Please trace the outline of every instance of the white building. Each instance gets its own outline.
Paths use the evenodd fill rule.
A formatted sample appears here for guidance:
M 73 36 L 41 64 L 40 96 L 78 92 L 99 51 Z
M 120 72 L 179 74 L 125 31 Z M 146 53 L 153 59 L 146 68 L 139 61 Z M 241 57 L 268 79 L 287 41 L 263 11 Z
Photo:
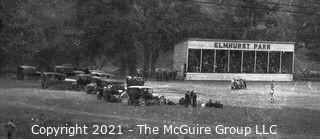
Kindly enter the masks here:
M 240 78 L 253 81 L 293 81 L 294 61 L 294 42 L 257 41 L 241 40 L 228 40 L 206 39 L 201 39 L 191 38 L 174 46 L 173 64 L 173 68 L 178 71 L 177 78 L 188 80 L 229 80 L 233 78 Z

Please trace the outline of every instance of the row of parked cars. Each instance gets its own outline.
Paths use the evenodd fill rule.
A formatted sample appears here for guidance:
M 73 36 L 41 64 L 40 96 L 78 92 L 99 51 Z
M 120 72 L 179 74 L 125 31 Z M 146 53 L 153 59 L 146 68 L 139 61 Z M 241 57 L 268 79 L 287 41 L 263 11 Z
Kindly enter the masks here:
M 97 99 L 115 103 L 116 102 L 120 103 L 121 102 L 127 101 L 128 105 L 136 105 L 140 106 L 151 105 L 164 105 L 166 104 L 166 100 L 163 95 L 156 94 L 153 92 L 153 88 L 144 85 L 144 81 L 143 78 L 139 77 L 134 77 L 128 76 L 126 82 L 121 81 L 117 80 L 113 80 L 101 78 L 97 78 L 93 77 L 90 79 L 95 79 L 85 87 L 87 93 L 92 93 L 97 94 Z
M 126 80 L 126 82 L 119 80 L 111 79 L 89 75 L 79 75 L 79 77 L 77 81 L 78 86 L 84 86 L 85 91 L 89 94 L 96 94 L 98 100 L 103 100 L 114 103 L 120 103 L 126 101 L 127 101 L 128 105 L 136 105 L 140 106 L 151 105 L 165 105 L 166 103 L 166 99 L 161 95 L 157 94 L 153 92 L 153 88 L 146 86 L 145 86 L 143 78 L 139 77 L 134 77 L 128 76 Z
M 90 94 L 96 94 L 98 100 L 103 100 L 114 103 L 127 101 L 128 105 L 137 105 L 141 106 L 148 105 L 165 105 L 166 103 L 164 96 L 160 95 L 154 93 L 152 88 L 144 85 L 144 80 L 142 77 L 132 76 L 127 77 L 126 81 L 120 80 L 115 79 L 113 75 L 100 70 L 92 70 L 86 69 L 82 70 L 74 66 L 65 64 L 66 65 L 55 66 L 53 71 L 49 72 L 43 72 L 37 71 L 36 67 L 28 66 L 20 66 L 18 69 L 18 73 L 17 75 L 18 79 L 25 79 L 40 78 L 41 86 L 45 89 L 64 89 L 80 91 L 84 91 Z

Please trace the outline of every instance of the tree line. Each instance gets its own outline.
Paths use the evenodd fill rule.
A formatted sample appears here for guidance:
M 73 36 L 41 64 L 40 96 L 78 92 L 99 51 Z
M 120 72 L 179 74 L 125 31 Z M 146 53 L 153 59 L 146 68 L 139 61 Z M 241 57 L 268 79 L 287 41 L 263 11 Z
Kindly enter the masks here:
M 89 0 L 30 0 L 26 1 L 18 0 L 1 0 L 0 5 L 0 67 L 3 71 L 22 64 L 34 65 L 42 69 L 48 69 L 58 64 L 69 63 L 81 66 L 93 66 L 104 67 L 108 62 L 118 67 L 122 73 L 133 73 L 137 67 L 154 74 L 160 51 L 173 51 L 173 46 L 178 42 L 190 38 L 205 38 L 247 40 L 280 41 L 293 41 L 297 43 L 297 48 L 304 46 L 314 50 L 315 54 L 320 54 L 319 41 L 320 3 L 316 0 L 293 0 L 288 3 L 281 3 L 272 1 L 252 0 L 236 0 L 228 1 L 206 0 Z

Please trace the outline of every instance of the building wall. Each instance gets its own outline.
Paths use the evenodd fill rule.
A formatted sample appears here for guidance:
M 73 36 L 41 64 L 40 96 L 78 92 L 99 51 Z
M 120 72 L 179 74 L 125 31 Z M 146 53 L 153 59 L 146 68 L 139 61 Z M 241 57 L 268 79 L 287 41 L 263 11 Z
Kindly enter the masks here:
M 174 46 L 173 63 L 173 69 L 176 69 L 177 71 L 177 79 L 184 79 L 183 73 L 184 71 L 184 64 L 186 64 L 188 53 L 187 55 L 188 49 L 188 42 L 183 42 L 181 43 L 180 43 Z
M 245 79 L 248 81 L 288 81 L 292 81 L 293 79 L 293 75 L 291 74 L 263 74 L 239 73 L 187 73 L 186 78 L 186 80 L 231 80 L 232 78 L 241 79 Z
M 184 70 L 184 63 L 188 68 L 188 49 L 203 49 L 226 50 L 233 50 L 256 51 L 263 51 L 268 52 L 266 51 L 287 52 L 294 52 L 294 42 L 282 42 L 260 41 L 233 40 L 225 40 L 203 39 L 189 39 L 186 41 L 178 44 L 174 46 L 173 63 L 173 68 L 178 70 L 177 78 L 181 79 L 190 80 L 229 80 L 233 78 L 240 78 L 245 79 L 251 81 L 273 81 L 271 80 L 280 81 L 293 81 L 293 74 L 289 73 L 284 74 L 274 73 L 231 73 L 227 72 L 221 73 L 212 72 L 208 73 L 187 72 L 185 77 L 183 76 Z
M 214 40 L 210 41 L 206 40 L 189 40 L 188 43 L 188 48 L 197 49 L 207 49 L 226 50 L 243 50 L 262 51 L 294 51 L 293 43 L 289 43 L 273 42 L 267 42 L 249 41 L 245 41 L 241 40 L 237 41 L 231 40 Z M 240 47 L 236 47 L 226 48 L 223 47 L 224 43 L 240 45 Z M 264 45 L 269 45 L 269 47 L 265 47 L 265 50 L 263 46 Z M 263 47 L 258 47 L 261 46 Z

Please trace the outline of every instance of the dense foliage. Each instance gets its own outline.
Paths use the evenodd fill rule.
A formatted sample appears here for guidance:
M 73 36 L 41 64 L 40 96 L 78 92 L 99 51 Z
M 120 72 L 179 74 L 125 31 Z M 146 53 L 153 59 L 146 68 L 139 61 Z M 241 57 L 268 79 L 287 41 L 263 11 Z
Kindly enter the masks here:
M 3 70 L 23 64 L 34 65 L 44 69 L 48 69 L 57 64 L 69 63 L 81 66 L 92 66 L 103 67 L 110 63 L 120 68 L 122 72 L 132 72 L 138 67 L 154 72 L 160 51 L 172 51 L 174 44 L 189 37 L 203 38 L 261 40 L 272 41 L 295 41 L 299 49 L 302 46 L 312 49 L 315 55 L 320 54 L 319 39 L 320 5 L 318 0 L 293 0 L 289 2 L 285 1 L 278 3 L 271 0 L 267 1 L 257 0 L 234 0 L 230 1 L 202 0 L 79 0 L 1 0 L 0 5 L 0 68 Z

